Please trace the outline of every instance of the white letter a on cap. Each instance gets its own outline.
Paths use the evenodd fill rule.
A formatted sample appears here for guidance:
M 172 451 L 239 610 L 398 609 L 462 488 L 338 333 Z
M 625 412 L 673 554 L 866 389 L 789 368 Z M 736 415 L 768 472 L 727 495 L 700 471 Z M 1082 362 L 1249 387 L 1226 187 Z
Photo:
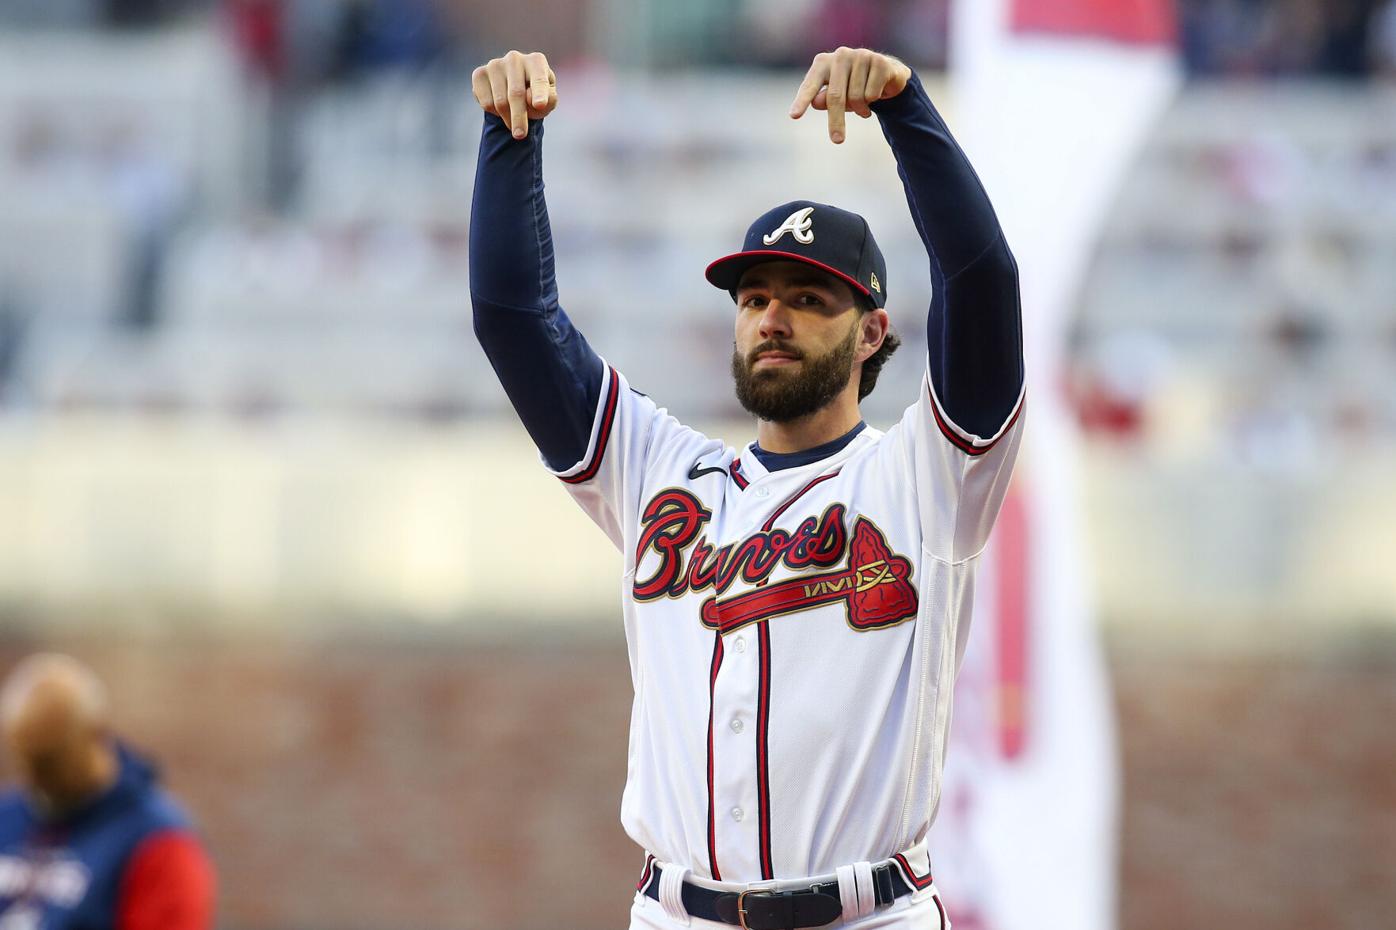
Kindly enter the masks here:
M 781 239 L 787 233 L 793 234 L 796 240 L 802 244 L 811 244 L 814 240 L 811 215 L 814 207 L 807 207 L 793 213 L 777 228 L 763 238 L 763 242 L 767 245 L 773 245 Z

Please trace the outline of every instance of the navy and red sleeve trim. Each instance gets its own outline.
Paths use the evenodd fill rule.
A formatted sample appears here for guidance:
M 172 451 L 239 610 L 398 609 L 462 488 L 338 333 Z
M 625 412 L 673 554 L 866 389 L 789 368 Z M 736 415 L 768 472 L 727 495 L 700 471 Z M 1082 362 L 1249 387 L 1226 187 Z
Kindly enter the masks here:
M 607 387 L 606 396 L 601 408 L 596 438 L 588 461 L 582 463 L 579 471 L 573 474 L 559 475 L 561 480 L 570 484 L 582 484 L 594 478 L 600 468 L 613 433 L 621 388 L 620 379 L 615 369 L 607 367 L 606 375 Z
M 1025 407 L 1025 397 L 1021 396 L 1009 420 L 1004 423 L 997 434 L 987 438 L 980 438 L 969 434 L 952 423 L 945 417 L 933 387 L 928 386 L 927 390 L 929 395 L 931 410 L 937 426 L 944 437 L 954 446 L 972 457 L 980 456 L 992 450 L 1013 427 L 1021 416 Z
M 912 217 L 929 255 L 933 295 L 927 318 L 927 368 L 943 432 L 961 435 L 955 446 L 968 451 L 1001 434 L 1018 409 L 1024 381 L 1021 315 L 1018 268 L 988 196 L 975 171 L 931 101 L 918 76 L 914 75 L 903 93 L 872 105 L 896 159 Z

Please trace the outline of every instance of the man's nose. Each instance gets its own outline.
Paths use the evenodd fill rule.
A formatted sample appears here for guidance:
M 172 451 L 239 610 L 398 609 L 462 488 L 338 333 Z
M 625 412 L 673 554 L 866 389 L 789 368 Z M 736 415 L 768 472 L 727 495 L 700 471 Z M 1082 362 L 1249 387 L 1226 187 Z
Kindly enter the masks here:
M 764 340 L 780 336 L 787 336 L 791 335 L 790 320 L 790 309 L 778 300 L 773 300 L 768 303 L 761 316 L 759 323 L 759 333 Z

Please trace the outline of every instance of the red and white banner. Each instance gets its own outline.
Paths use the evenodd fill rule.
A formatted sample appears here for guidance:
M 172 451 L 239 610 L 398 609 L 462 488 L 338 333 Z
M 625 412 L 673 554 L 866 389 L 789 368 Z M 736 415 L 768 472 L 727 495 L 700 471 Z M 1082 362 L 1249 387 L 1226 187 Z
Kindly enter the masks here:
M 1119 770 L 1111 698 L 1092 609 L 1079 501 L 1079 439 L 1059 391 L 1069 323 L 1082 280 L 1112 198 L 1148 132 L 1155 126 L 1181 83 L 1169 0 L 957 0 L 953 13 L 952 80 L 956 131 L 992 197 L 1020 265 L 1030 412 L 1017 477 L 981 567 L 972 632 L 959 677 L 940 811 L 930 836 L 936 877 L 957 930 L 1035 930 L 1047 923 L 1079 930 L 1112 930 L 1116 924 Z

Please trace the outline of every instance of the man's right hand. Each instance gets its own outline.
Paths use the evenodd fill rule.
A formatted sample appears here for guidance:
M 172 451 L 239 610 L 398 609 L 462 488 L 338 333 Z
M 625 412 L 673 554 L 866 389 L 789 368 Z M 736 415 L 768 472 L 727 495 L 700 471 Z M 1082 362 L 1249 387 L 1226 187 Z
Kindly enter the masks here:
M 540 52 L 526 53 L 511 51 L 476 68 L 472 74 L 472 88 L 475 98 L 485 112 L 499 116 L 510 128 L 515 139 L 524 139 L 527 134 L 529 121 L 542 119 L 557 107 L 556 77 L 545 56 Z

